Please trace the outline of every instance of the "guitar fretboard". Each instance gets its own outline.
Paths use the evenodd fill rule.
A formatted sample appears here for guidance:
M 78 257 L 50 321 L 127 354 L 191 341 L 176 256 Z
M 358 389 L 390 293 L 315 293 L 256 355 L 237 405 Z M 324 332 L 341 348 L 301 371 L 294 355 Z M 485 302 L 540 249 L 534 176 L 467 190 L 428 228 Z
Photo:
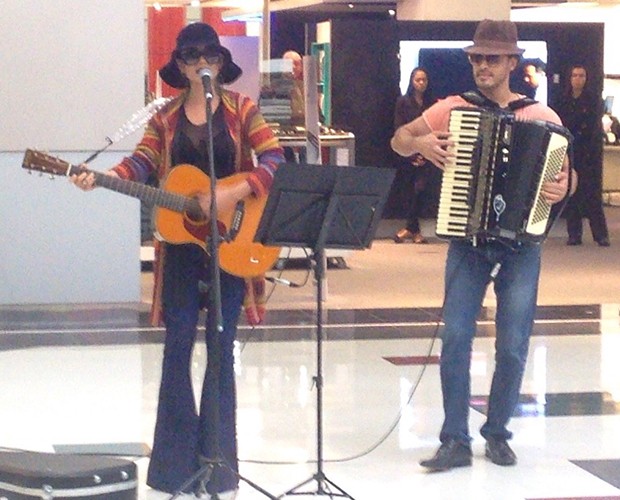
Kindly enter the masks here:
M 136 198 L 148 204 L 172 210 L 179 213 L 188 212 L 191 216 L 202 217 L 202 212 L 196 199 L 173 193 L 151 186 L 146 185 L 138 182 L 122 179 L 102 173 L 88 170 L 88 172 L 93 173 L 95 177 L 95 185 Z M 69 175 L 80 174 L 83 170 L 79 167 L 71 166 L 71 171 Z
M 28 149 L 25 154 L 22 167 L 31 170 L 48 173 L 52 175 L 64 175 L 68 177 L 81 174 L 85 172 L 95 175 L 95 185 L 136 198 L 153 206 L 165 208 L 178 213 L 186 213 L 195 221 L 204 219 L 204 215 L 196 198 L 187 196 L 134 181 L 122 179 L 118 177 L 76 166 L 47 154 Z

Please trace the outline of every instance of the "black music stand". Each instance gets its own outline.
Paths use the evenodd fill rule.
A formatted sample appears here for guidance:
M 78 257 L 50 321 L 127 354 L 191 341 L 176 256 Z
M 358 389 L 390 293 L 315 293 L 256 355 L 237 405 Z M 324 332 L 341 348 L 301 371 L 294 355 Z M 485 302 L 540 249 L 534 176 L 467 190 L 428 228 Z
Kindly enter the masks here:
M 291 495 L 322 495 L 353 498 L 324 475 L 323 468 L 322 398 L 323 381 L 322 370 L 322 355 L 323 281 L 325 269 L 325 248 L 358 249 L 369 248 L 381 216 L 395 173 L 393 169 L 362 167 L 284 164 L 280 166 L 276 173 L 273 185 L 254 240 L 267 245 L 311 248 L 317 289 L 316 305 L 317 351 L 317 371 L 314 381 L 317 391 L 317 471 L 313 476 L 280 495 L 278 499 Z M 314 481 L 318 484 L 314 493 L 296 491 Z M 330 491 L 332 486 L 337 492 Z

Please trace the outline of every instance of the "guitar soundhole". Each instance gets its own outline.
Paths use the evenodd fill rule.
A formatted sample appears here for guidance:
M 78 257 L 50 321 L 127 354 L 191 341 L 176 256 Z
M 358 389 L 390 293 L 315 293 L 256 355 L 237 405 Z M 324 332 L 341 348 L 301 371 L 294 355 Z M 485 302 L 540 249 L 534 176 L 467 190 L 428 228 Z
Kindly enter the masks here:
M 200 224 L 204 223 L 208 220 L 205 215 L 199 207 L 191 207 L 190 209 L 185 211 L 185 214 L 190 221 L 196 224 Z
M 184 213 L 187 218 L 192 222 L 198 224 L 206 223 L 207 219 L 198 202 L 196 198 L 191 198 L 185 205 L 185 209 Z

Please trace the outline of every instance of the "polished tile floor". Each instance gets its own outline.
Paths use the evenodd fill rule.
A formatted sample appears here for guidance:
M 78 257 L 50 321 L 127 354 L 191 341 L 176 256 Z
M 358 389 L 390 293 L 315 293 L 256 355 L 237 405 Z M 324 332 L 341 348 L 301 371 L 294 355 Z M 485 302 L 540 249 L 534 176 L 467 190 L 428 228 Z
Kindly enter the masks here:
M 489 291 L 480 318 L 480 331 L 473 349 L 471 419 L 474 459 L 473 467 L 429 475 L 417 463 L 435 452 L 442 413 L 437 361 L 440 343 L 436 338 L 441 304 L 442 268 L 447 244 L 432 239 L 429 245 L 394 244 L 388 239 L 377 239 L 370 250 L 343 254 L 347 268 L 327 270 L 323 321 L 322 464 L 317 465 L 317 398 L 316 287 L 307 270 L 289 267 L 271 274 L 303 286 L 294 288 L 277 285 L 271 298 L 267 324 L 253 330 L 245 326 L 240 329 L 237 360 L 239 454 L 242 474 L 266 493 L 243 482 L 237 499 L 277 498 L 304 481 L 310 482 L 287 497 L 331 498 L 326 492 L 343 492 L 356 499 L 504 500 L 557 499 L 620 499 L 620 208 L 607 208 L 613 246 L 601 249 L 585 239 L 583 247 L 566 247 L 561 229 L 546 241 L 538 311 L 520 403 L 511 424 L 519 464 L 509 468 L 498 467 L 484 459 L 483 442 L 477 431 L 484 419 L 493 363 L 493 328 L 494 296 Z M 140 499 L 167 498 L 145 487 L 144 478 L 153 428 L 162 349 L 162 331 L 147 326 L 145 302 L 137 304 L 0 307 L 0 448 L 76 454 L 92 452 L 128 456 L 138 464 Z M 199 385 L 207 358 L 202 342 L 196 347 L 192 374 Z M 389 235 L 394 228 L 386 220 L 378 237 Z M 146 298 L 151 281 L 147 271 L 143 277 Z M 316 473 L 323 472 L 329 481 L 318 483 Z

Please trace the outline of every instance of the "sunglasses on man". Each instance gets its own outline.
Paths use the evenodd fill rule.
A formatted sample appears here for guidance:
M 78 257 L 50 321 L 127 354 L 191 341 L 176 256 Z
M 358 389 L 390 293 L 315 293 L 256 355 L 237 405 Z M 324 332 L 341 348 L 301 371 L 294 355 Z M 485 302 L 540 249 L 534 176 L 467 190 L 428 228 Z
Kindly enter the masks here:
M 473 54 L 469 54 L 468 56 L 470 63 L 474 64 L 479 65 L 484 61 L 489 65 L 497 65 L 500 61 L 502 57 L 501 55 L 493 54 L 494 55 Z
M 187 65 L 196 65 L 202 57 L 210 65 L 215 65 L 221 61 L 221 54 L 215 49 L 208 47 L 201 48 L 199 47 L 187 47 L 176 51 L 176 57 Z

